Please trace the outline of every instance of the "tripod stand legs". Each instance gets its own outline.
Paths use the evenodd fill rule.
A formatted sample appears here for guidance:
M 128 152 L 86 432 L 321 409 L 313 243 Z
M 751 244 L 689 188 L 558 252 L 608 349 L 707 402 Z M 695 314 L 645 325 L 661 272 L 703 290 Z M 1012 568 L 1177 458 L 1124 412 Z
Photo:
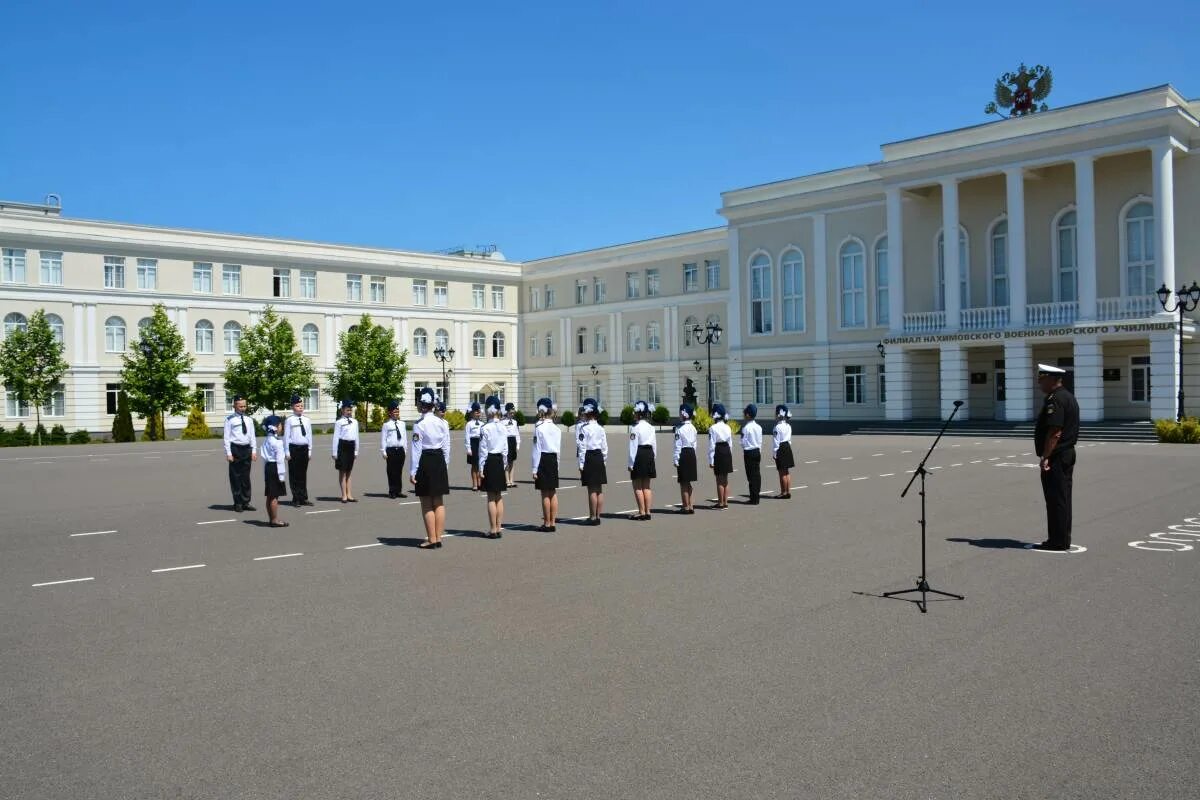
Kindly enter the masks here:
M 916 592 L 921 592 L 921 599 L 916 602 L 921 613 L 927 613 L 927 594 L 934 594 L 956 599 L 963 600 L 963 596 L 931 588 L 923 575 L 916 580 L 917 586 L 911 589 L 893 591 L 881 593 L 883 597 L 893 597 Z

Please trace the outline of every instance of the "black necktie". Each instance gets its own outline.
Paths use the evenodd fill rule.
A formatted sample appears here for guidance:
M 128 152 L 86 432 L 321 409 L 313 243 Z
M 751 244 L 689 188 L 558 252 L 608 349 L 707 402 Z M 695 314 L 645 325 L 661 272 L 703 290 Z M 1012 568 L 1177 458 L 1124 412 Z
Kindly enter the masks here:
M 247 428 L 244 416 L 239 414 L 239 418 L 241 422 L 241 428 L 243 435 L 247 435 Z
M 306 430 L 303 421 L 303 417 L 299 415 L 298 419 L 302 436 L 307 436 Z
M 394 422 L 394 427 L 398 446 L 403 441 L 403 437 L 400 430 L 398 420 Z

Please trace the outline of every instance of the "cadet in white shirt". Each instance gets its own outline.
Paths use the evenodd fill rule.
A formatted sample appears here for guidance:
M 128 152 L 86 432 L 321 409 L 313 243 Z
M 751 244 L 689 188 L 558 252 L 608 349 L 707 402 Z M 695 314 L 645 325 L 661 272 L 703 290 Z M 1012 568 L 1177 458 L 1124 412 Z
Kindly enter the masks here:
M 286 467 L 287 459 L 284 442 L 280 435 L 284 422 L 279 416 L 272 414 L 262 421 L 266 436 L 262 445 L 262 455 L 264 462 L 264 478 L 268 523 L 270 527 L 286 527 L 290 524 L 278 519 L 279 498 L 287 495 L 286 480 Z
M 465 443 L 467 454 L 467 462 L 470 468 L 472 491 L 479 491 L 480 487 L 479 455 L 480 437 L 484 423 L 481 419 L 481 405 L 477 402 L 473 402 L 470 407 L 467 422 L 465 428 Z
M 445 528 L 444 496 L 449 493 L 448 467 L 451 457 L 451 444 L 448 424 L 434 413 L 437 401 L 433 389 L 423 386 L 417 393 L 417 405 L 422 414 L 421 419 L 413 425 L 411 439 L 410 481 L 415 487 L 415 492 L 421 500 L 422 514 L 428 540 L 418 545 L 423 549 L 440 548 Z
M 224 450 L 228 465 L 228 472 L 234 511 L 255 510 L 251 503 L 251 484 L 250 480 L 251 462 L 257 460 L 254 421 L 246 417 L 246 399 L 240 395 L 236 395 L 233 402 L 235 411 L 226 418 L 223 431 Z
M 681 499 L 680 514 L 694 514 L 692 495 L 692 485 L 697 479 L 697 459 L 696 455 L 697 431 L 691 420 L 694 412 L 690 405 L 685 403 L 679 407 L 680 422 L 675 431 L 673 462 L 676 467 Z
M 507 435 L 507 480 L 508 488 L 515 488 L 516 484 L 513 476 L 515 464 L 520 447 L 520 434 L 519 425 L 515 417 L 516 409 L 515 405 L 510 402 L 505 405 L 505 416 L 502 421 Z
M 631 517 L 632 520 L 647 521 L 651 520 L 652 490 L 650 481 L 656 477 L 656 438 L 654 429 L 649 420 L 651 412 L 650 406 L 644 401 L 638 400 L 634 405 L 635 424 L 631 427 L 629 435 L 628 463 L 637 505 L 637 514 Z
M 404 480 L 404 468 L 407 449 L 406 425 L 400 420 L 399 401 L 393 399 L 388 405 L 388 419 L 384 424 L 381 433 L 380 452 L 385 461 L 389 498 L 404 498 L 408 495 L 403 492 Z
M 708 431 L 709 441 L 709 464 L 714 473 L 717 489 L 717 502 L 713 508 L 728 509 L 728 476 L 733 470 L 731 444 L 732 432 L 726 421 L 726 408 L 718 402 L 712 406 L 712 416 L 714 420 Z
M 792 436 L 790 412 L 786 405 L 781 404 L 776 406 L 776 420 L 773 432 L 773 456 L 778 473 L 780 489 L 778 497 L 782 499 L 790 499 L 790 487 L 791 483 L 789 470 L 794 466 L 794 458 L 790 443 Z
M 358 502 L 352 495 L 351 475 L 356 457 L 359 451 L 359 427 L 354 415 L 354 403 L 347 398 L 341 401 L 341 416 L 335 424 L 332 445 L 332 456 L 339 475 L 339 483 L 342 503 Z
M 601 515 L 603 504 L 603 487 L 607 483 L 606 466 L 608 451 L 607 438 L 603 427 L 599 422 L 599 405 L 595 399 L 587 398 L 582 405 L 583 422 L 579 425 L 576 437 L 578 450 L 578 459 L 582 483 L 588 490 L 589 516 L 587 525 L 596 526 L 601 524 Z
M 284 420 L 283 433 L 283 441 L 286 453 L 293 505 L 297 507 L 314 505 L 308 498 L 307 481 L 307 472 L 313 445 L 313 431 L 311 419 L 304 415 L 304 402 L 300 395 L 296 394 L 291 397 L 292 414 Z
M 479 449 L 481 480 L 481 489 L 487 493 L 487 509 L 489 529 L 485 536 L 492 539 L 501 538 L 504 511 L 503 492 L 507 488 L 508 446 L 507 432 L 501 414 L 500 400 L 496 397 L 491 395 L 484 401 L 489 421 L 481 429 Z
M 760 425 L 756 422 L 757 406 L 753 403 L 746 406 L 744 410 L 744 417 L 745 421 L 741 430 L 741 441 L 744 457 L 744 464 L 747 475 L 749 504 L 756 505 L 760 504 L 761 481 L 761 458 L 762 430 Z
M 555 532 L 558 509 L 557 489 L 559 481 L 559 457 L 561 449 L 561 432 L 554 420 L 554 409 L 552 401 L 548 398 L 542 398 L 537 401 L 538 420 L 535 424 L 533 433 L 532 464 L 532 474 L 535 486 L 541 493 L 543 520 L 542 525 L 537 529 L 541 532 Z

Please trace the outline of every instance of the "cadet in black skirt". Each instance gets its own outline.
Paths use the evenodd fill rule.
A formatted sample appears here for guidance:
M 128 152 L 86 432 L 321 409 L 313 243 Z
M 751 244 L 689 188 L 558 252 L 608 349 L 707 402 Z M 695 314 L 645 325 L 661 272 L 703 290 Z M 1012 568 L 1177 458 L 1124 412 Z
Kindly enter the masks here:
M 269 527 L 287 527 L 289 523 L 278 520 L 279 498 L 287 495 L 286 480 L 286 466 L 287 460 L 284 442 L 280 435 L 284 425 L 283 420 L 275 415 L 270 415 L 262 421 L 266 435 L 260 450 L 264 463 L 264 473 L 265 493 Z
M 780 487 L 778 497 L 782 499 L 790 499 L 790 487 L 791 483 L 789 470 L 794 466 L 794 458 L 790 444 L 792 433 L 789 410 L 786 405 L 779 404 L 776 408 L 776 420 L 773 432 L 773 456 L 778 473 Z
M 480 487 L 479 461 L 478 456 L 481 432 L 485 423 L 481 418 L 482 408 L 479 402 L 472 402 L 469 409 L 468 418 L 465 427 L 465 444 L 467 455 L 467 462 L 470 468 L 472 491 L 479 491 Z
M 696 456 L 697 430 L 692 422 L 693 410 L 688 404 L 682 404 L 679 409 L 680 422 L 675 431 L 675 438 L 673 461 L 676 468 L 681 497 L 680 514 L 694 514 L 692 495 L 692 485 L 697 479 L 697 460 Z
M 588 490 L 589 516 L 588 525 L 597 526 L 601 524 L 601 515 L 603 504 L 603 487 L 607 483 L 606 462 L 608 451 L 607 438 L 603 426 L 598 423 L 599 405 L 593 398 L 586 398 L 583 403 L 582 410 L 584 420 L 578 428 L 577 438 L 579 455 L 578 459 L 582 483 Z
M 520 436 L 519 425 L 515 417 L 516 407 L 512 402 L 505 404 L 505 415 L 501 422 L 505 430 L 507 438 L 507 488 L 515 488 L 514 469 L 520 445 Z
M 637 514 L 630 519 L 648 522 L 651 518 L 652 492 L 650 481 L 656 477 L 656 439 L 653 427 L 649 421 L 651 410 L 646 402 L 639 400 L 634 405 L 635 424 L 630 428 L 628 466 L 630 473 L 637 505 Z
M 554 409 L 552 401 L 548 398 L 542 398 L 537 401 L 538 420 L 534 428 L 531 462 L 534 485 L 541 493 L 543 520 L 542 525 L 537 529 L 541 532 L 555 532 L 558 507 L 557 491 L 559 478 L 558 462 L 561 449 L 561 432 L 554 420 Z
M 507 434 L 501 416 L 500 400 L 493 396 L 486 399 L 485 406 L 489 420 L 483 427 L 480 435 L 479 452 L 481 478 L 481 489 L 487 493 L 487 509 L 489 528 L 485 538 L 496 539 L 501 538 L 504 511 L 503 500 L 503 493 L 507 487 L 507 455 L 508 451 Z
M 714 421 L 709 430 L 709 464 L 714 473 L 717 489 L 717 501 L 714 508 L 723 510 L 728 509 L 728 476 L 733 470 L 732 452 L 731 447 L 732 432 L 726 421 L 727 411 L 721 403 L 713 404 L 712 415 Z
M 335 467 L 338 472 L 342 503 L 357 502 L 352 493 L 351 475 L 359 449 L 359 425 L 353 415 L 354 402 L 345 398 L 341 403 L 341 416 L 335 426 L 332 447 L 332 455 Z
M 450 437 L 447 423 L 435 415 L 436 397 L 431 387 L 422 387 L 417 394 L 417 405 L 422 414 L 421 419 L 413 425 L 411 453 L 410 480 L 420 498 L 427 540 L 419 545 L 422 549 L 440 548 L 445 526 L 444 496 L 449 493 L 448 466 L 450 459 Z

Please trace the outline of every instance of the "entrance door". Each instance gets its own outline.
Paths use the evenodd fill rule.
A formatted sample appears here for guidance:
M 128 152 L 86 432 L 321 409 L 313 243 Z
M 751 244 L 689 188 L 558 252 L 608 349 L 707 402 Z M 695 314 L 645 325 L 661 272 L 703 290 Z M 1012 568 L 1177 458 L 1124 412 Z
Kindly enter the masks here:
M 1006 397 L 1005 370 L 1001 368 L 995 370 L 994 377 L 995 396 L 994 397 L 994 420 L 1006 420 Z

